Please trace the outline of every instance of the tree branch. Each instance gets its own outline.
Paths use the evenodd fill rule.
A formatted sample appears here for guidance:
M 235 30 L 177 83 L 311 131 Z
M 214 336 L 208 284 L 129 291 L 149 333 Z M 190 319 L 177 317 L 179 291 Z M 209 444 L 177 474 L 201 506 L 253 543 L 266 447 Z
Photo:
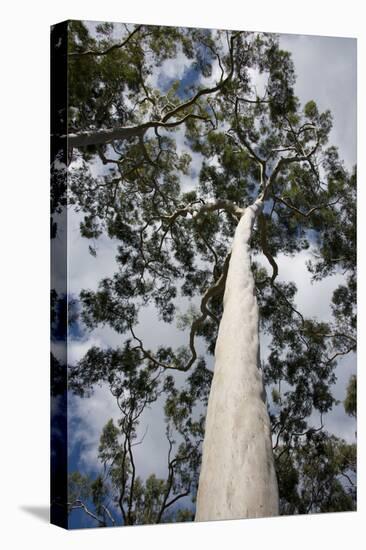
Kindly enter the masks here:
M 128 451 L 131 465 L 132 469 L 132 473 L 130 485 L 130 490 L 127 515 L 130 524 L 132 524 L 132 512 L 133 496 L 135 479 L 136 471 L 133 455 L 132 451 L 131 442 L 132 421 L 130 418 L 129 423 L 129 428 L 127 440 L 128 440 Z
M 113 525 L 115 525 L 115 521 L 111 514 L 111 513 L 108 508 L 104 505 L 102 505 L 102 509 L 103 508 L 105 512 L 108 516 Z
M 72 133 L 61 136 L 61 139 L 67 139 L 68 144 L 68 148 L 77 148 L 95 145 L 105 144 L 115 140 L 123 140 L 135 137 L 141 137 L 151 128 L 163 128 L 168 129 L 173 128 L 185 122 L 189 119 L 197 119 L 206 121 L 210 121 L 209 117 L 193 114 L 187 114 L 181 119 L 171 122 L 164 122 L 156 120 L 146 122 L 136 126 L 126 127 L 121 127 L 105 129 L 82 131 L 78 133 Z
M 281 296 L 288 306 L 293 312 L 299 316 L 302 323 L 303 326 L 305 322 L 305 320 L 303 316 L 291 303 L 287 298 L 285 295 L 276 285 L 272 283 L 272 286 L 277 293 Z
M 201 200 L 194 201 L 183 207 L 177 209 L 173 214 L 169 215 L 161 216 L 161 219 L 168 222 L 170 226 L 180 216 L 186 217 L 188 213 L 195 217 L 201 215 L 202 213 L 215 211 L 216 210 L 224 210 L 229 213 L 235 215 L 238 220 L 243 213 L 245 209 L 239 207 L 234 203 L 225 199 L 220 199 L 213 202 L 207 203 Z M 198 204 L 202 205 L 198 208 L 196 205 Z
M 72 509 L 83 509 L 85 513 L 91 517 L 96 521 L 102 526 L 106 526 L 106 525 L 105 521 L 101 519 L 90 511 L 87 507 L 82 501 L 77 499 L 73 502 L 75 503 L 68 503 L 68 504 L 71 508 Z
M 324 203 L 314 207 L 310 208 L 307 212 L 303 212 L 293 205 L 288 202 L 287 200 L 282 197 L 276 196 L 272 196 L 279 202 L 280 202 L 296 213 L 306 218 L 308 218 L 314 211 L 332 206 L 338 203 L 340 199 L 340 197 L 335 201 L 328 203 Z
M 316 142 L 312 149 L 308 153 L 304 153 L 299 155 L 295 155 L 290 157 L 281 157 L 278 161 L 269 178 L 264 188 L 263 193 L 263 200 L 266 199 L 271 188 L 272 188 L 277 177 L 283 168 L 295 162 L 309 161 L 309 160 L 316 151 L 319 145 L 319 138 L 316 131 L 316 127 L 311 127 L 315 130 L 317 137 Z
M 260 231 L 260 239 L 262 250 L 267 259 L 272 267 L 273 272 L 270 280 L 272 286 L 278 274 L 278 266 L 271 253 L 268 246 L 267 234 L 266 225 L 266 219 L 263 213 L 260 213 L 258 220 L 259 227 Z
M 89 50 L 82 52 L 71 52 L 67 55 L 71 57 L 92 56 L 102 56 L 106 55 L 115 49 L 119 49 L 125 46 L 131 39 L 142 27 L 142 25 L 138 25 L 126 38 L 125 40 L 118 44 L 115 44 L 105 50 L 100 51 L 96 50 Z
M 114 140 L 122 140 L 134 137 L 143 136 L 149 128 L 155 128 L 173 128 L 185 122 L 190 119 L 197 119 L 207 121 L 211 119 L 206 116 L 189 113 L 185 115 L 180 119 L 172 122 L 167 122 L 181 112 L 195 104 L 200 97 L 220 91 L 223 87 L 231 78 L 234 72 L 233 51 L 233 43 L 235 39 L 240 33 L 231 37 L 230 44 L 230 53 L 231 67 L 226 79 L 221 79 L 219 83 L 213 87 L 201 89 L 189 100 L 175 107 L 163 116 L 161 121 L 159 120 L 150 121 L 136 126 L 85 131 L 75 134 L 72 133 L 67 136 L 60 136 L 68 140 L 68 145 L 69 149 L 107 143 Z M 94 55 L 103 55 L 109 51 L 94 53 Z M 112 46 L 108 51 L 117 47 L 122 47 L 123 44 Z M 92 52 L 85 52 L 84 55 L 92 55 Z
M 235 111 L 236 125 L 235 130 L 238 136 L 240 141 L 245 147 L 249 153 L 252 159 L 256 161 L 259 165 L 260 169 L 260 184 L 264 189 L 266 177 L 266 161 L 256 154 L 253 148 L 249 142 L 241 128 L 241 125 L 239 119 L 239 115 L 238 111 L 239 107 L 239 100 L 243 101 L 244 100 L 237 97 L 235 101 Z
M 178 500 L 184 497 L 189 495 L 191 490 L 190 485 L 189 487 L 185 492 L 181 493 L 176 496 L 165 505 L 165 509 L 166 509 L 173 504 Z
M 232 77 L 234 72 L 234 65 L 233 54 L 234 40 L 241 34 L 240 32 L 230 37 L 230 48 L 229 52 L 230 58 L 230 70 L 225 80 L 221 74 L 221 78 L 218 84 L 210 88 L 204 88 L 200 90 L 189 100 L 181 104 L 174 108 L 165 115 L 162 120 L 165 122 L 171 118 L 177 115 L 180 111 L 190 107 L 201 97 L 205 95 L 211 94 L 221 90 L 225 85 Z

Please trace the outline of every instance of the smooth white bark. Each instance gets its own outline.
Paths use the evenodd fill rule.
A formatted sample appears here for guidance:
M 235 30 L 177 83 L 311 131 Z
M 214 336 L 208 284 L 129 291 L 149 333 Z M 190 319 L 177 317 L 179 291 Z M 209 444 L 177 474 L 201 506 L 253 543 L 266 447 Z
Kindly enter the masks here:
M 249 242 L 254 221 L 263 204 L 259 199 L 246 209 L 235 231 L 224 297 L 224 309 L 215 349 L 215 369 L 208 404 L 202 462 L 197 499 L 196 521 L 261 517 L 278 515 L 278 489 L 273 457 L 269 416 L 267 410 L 259 361 L 258 309 L 251 266 Z
M 115 140 L 122 140 L 137 136 L 142 136 L 146 130 L 145 124 L 140 126 L 115 128 L 81 132 L 77 134 L 70 133 L 66 136 L 68 141 L 68 148 L 74 147 L 76 148 L 109 143 Z

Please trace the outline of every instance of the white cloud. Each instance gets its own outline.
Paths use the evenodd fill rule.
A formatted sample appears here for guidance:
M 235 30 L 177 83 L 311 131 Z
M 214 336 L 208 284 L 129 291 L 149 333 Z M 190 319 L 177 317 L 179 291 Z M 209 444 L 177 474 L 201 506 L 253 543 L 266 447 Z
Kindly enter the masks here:
M 112 276 L 117 271 L 117 264 L 115 259 L 117 252 L 118 242 L 109 238 L 103 234 L 96 241 L 83 238 L 80 234 L 80 222 L 83 216 L 70 209 L 68 216 L 68 283 L 69 293 L 78 295 L 81 289 L 87 289 L 96 290 L 99 281 L 104 277 Z M 89 253 L 89 245 L 93 245 L 97 253 L 96 258 Z
M 265 94 L 266 88 L 268 80 L 268 73 L 260 73 L 258 69 L 254 68 L 249 68 L 248 71 L 249 76 L 252 83 L 252 90 L 253 94 L 252 98 L 254 99 L 257 96 L 262 98 Z
M 154 88 L 164 88 L 171 80 L 180 80 L 191 65 L 191 60 L 189 60 L 183 52 L 182 47 L 178 46 L 177 50 L 178 50 L 176 57 L 164 60 L 158 70 L 155 71 L 147 77 L 147 83 Z
M 307 269 L 306 262 L 312 258 L 310 251 L 303 251 L 292 257 L 284 254 L 279 254 L 277 260 L 279 271 L 279 280 L 295 282 L 298 291 L 295 297 L 296 304 L 305 317 L 316 317 L 320 320 L 329 320 L 331 315 L 330 302 L 333 292 L 341 283 L 345 281 L 345 277 L 338 273 L 328 277 L 318 282 L 311 282 L 311 275 Z
M 97 456 L 100 436 L 103 428 L 110 418 L 117 420 L 118 416 L 118 410 L 115 400 L 106 386 L 102 387 L 96 387 L 93 395 L 89 398 L 80 398 L 75 396 L 69 397 L 68 403 L 69 419 L 69 453 L 77 445 L 81 447 L 79 462 L 80 466 L 88 471 L 93 470 L 99 470 L 101 466 Z
M 197 188 L 199 175 L 203 160 L 203 156 L 199 153 L 191 150 L 189 146 L 187 145 L 185 135 L 185 128 L 180 125 L 174 135 L 176 146 L 177 154 L 181 155 L 185 153 L 189 154 L 191 158 L 191 162 L 190 162 L 187 175 L 180 174 L 181 187 L 183 192 L 187 192 Z
M 69 340 L 68 347 L 68 365 L 74 365 L 83 358 L 89 349 L 93 347 L 99 347 L 106 348 L 105 343 L 99 338 L 92 334 L 90 338 L 86 339 L 74 340 Z
M 356 162 L 356 127 L 357 107 L 356 100 L 357 94 L 356 73 L 357 69 L 356 48 L 356 40 L 348 38 L 296 35 L 288 35 L 282 34 L 280 38 L 280 44 L 285 49 L 291 51 L 295 65 L 297 77 L 295 90 L 303 104 L 310 100 L 315 100 L 321 110 L 330 109 L 334 117 L 334 123 L 330 138 L 330 143 L 339 146 L 341 155 L 349 168 Z
M 219 64 L 218 60 L 215 59 L 212 63 L 212 71 L 210 76 L 201 76 L 199 83 L 204 87 L 212 87 L 219 83 L 220 80 L 222 76 L 222 71 Z M 224 79 L 226 75 L 224 71 Z
M 331 313 L 330 306 L 330 302 L 333 291 L 343 282 L 345 281 L 345 277 L 338 273 L 317 282 L 312 282 L 311 275 L 306 266 L 306 262 L 312 258 L 310 251 L 302 251 L 293 256 L 289 256 L 281 253 L 275 258 L 279 269 L 278 280 L 286 282 L 294 282 L 297 288 L 297 292 L 295 296 L 295 304 L 302 314 L 307 317 L 316 317 L 320 320 L 326 321 L 330 319 Z M 256 255 L 254 259 L 271 273 L 272 269 L 264 255 Z

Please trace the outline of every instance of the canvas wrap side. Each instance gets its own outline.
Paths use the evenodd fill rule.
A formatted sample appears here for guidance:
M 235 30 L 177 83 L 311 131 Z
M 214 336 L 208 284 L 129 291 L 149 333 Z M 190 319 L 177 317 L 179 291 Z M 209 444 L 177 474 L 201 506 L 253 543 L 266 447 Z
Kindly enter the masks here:
M 59 137 L 67 134 L 67 21 L 51 26 L 51 132 L 50 155 L 51 200 L 50 211 L 51 217 L 50 234 L 51 256 L 51 420 L 51 453 L 50 522 L 64 528 L 68 528 L 67 497 L 67 340 L 67 200 L 66 194 L 67 186 L 67 141 Z

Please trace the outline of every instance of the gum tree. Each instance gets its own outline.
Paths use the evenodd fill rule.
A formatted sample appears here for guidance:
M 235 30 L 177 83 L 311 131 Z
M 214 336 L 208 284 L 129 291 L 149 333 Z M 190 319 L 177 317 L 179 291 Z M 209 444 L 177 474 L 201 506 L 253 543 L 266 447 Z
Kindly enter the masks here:
M 82 215 L 81 235 L 92 240 L 90 251 L 95 256 L 97 239 L 103 232 L 118 242 L 118 272 L 100 281 L 98 291 L 83 290 L 80 295 L 82 321 L 89 330 L 105 323 L 126 338 L 125 347 L 112 351 L 93 348 L 70 371 L 70 388 L 80 395 L 90 395 L 95 384 L 108 383 L 112 389 L 116 375 L 122 388 L 130 376 L 126 350 L 133 354 L 134 369 L 146 375 L 143 391 L 148 392 L 151 376 L 162 389 L 152 400 L 164 399 L 171 461 L 184 455 L 172 442 L 171 428 L 196 451 L 204 432 L 202 463 L 197 491 L 199 457 L 184 470 L 185 482 L 174 486 L 170 468 L 167 480 L 162 480 L 148 519 L 139 516 L 133 495 L 139 493 L 128 455 L 129 440 L 123 427 L 128 413 L 122 410 L 120 433 L 112 423 L 107 425 L 101 439 L 100 456 L 105 457 L 102 441 L 126 456 L 115 490 L 131 495 L 122 514 L 124 523 L 162 521 L 161 505 L 169 490 L 196 499 L 197 520 L 262 516 L 333 509 L 333 494 L 338 494 L 339 509 L 351 509 L 355 505 L 353 448 L 325 432 L 322 418 L 336 402 L 331 392 L 338 358 L 355 350 L 355 236 L 354 232 L 355 174 L 347 173 L 335 148 L 327 145 L 331 122 L 329 110 L 321 114 L 313 100 L 302 108 L 294 94 L 295 73 L 290 55 L 280 49 L 276 36 L 255 33 L 176 29 L 140 26 L 126 27 L 118 43 L 113 37 L 113 26 L 100 26 L 94 36 L 81 22 L 70 25 L 69 63 L 70 83 L 69 112 L 70 201 Z M 303 316 L 296 308 L 296 285 L 280 282 L 276 257 L 281 253 L 292 255 L 311 248 L 314 260 L 307 266 L 317 280 L 340 268 L 347 272 L 347 283 L 336 290 L 333 297 L 333 321 L 327 323 Z M 138 331 L 139 312 L 152 303 L 161 322 L 171 323 L 177 320 L 188 331 L 188 346 L 176 349 L 159 340 L 154 349 L 147 349 Z M 185 53 L 187 82 L 153 82 L 163 62 Z M 203 164 L 188 189 L 185 185 L 192 155 L 200 155 Z M 260 361 L 259 327 L 270 339 L 268 359 Z M 323 484 L 318 479 L 317 457 L 328 471 Z M 189 391 L 179 385 L 175 373 L 187 373 Z M 198 357 L 197 338 L 206 343 L 206 357 Z M 304 456 L 314 456 L 313 471 L 304 468 Z M 206 365 L 210 353 L 215 355 L 214 375 Z M 186 298 L 191 302 L 186 312 L 178 315 L 178 309 Z M 269 413 L 263 385 L 271 395 Z M 319 413 L 319 425 L 313 425 L 314 412 Z M 132 388 L 120 398 L 131 400 Z M 206 416 L 202 411 L 210 389 Z M 323 487 L 315 498 L 314 486 Z M 185 149 L 178 138 L 184 135 Z M 116 441 L 122 435 L 125 445 Z M 339 454 L 351 457 L 342 461 Z

